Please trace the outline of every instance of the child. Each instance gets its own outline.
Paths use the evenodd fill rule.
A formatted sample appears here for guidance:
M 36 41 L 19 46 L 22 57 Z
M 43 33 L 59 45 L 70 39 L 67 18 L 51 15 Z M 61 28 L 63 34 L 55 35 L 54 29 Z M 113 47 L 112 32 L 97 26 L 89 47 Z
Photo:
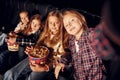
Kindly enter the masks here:
M 36 64 L 33 63 L 35 62 L 30 62 L 30 69 L 29 67 L 29 63 L 28 59 L 26 59 L 20 63 L 10 70 L 6 72 L 4 76 L 4 80 L 9 80 L 10 78 L 15 80 L 20 79 L 21 79 L 21 78 L 25 80 L 24 76 L 25 76 L 30 73 L 29 77 L 26 78 L 29 80 L 29 79 L 32 80 L 53 80 L 55 79 L 54 74 L 54 67 L 55 67 L 57 62 L 54 62 L 59 60 L 57 60 L 53 59 L 53 55 L 52 58 L 48 58 L 48 64 L 47 62 L 46 66 L 42 67 L 40 65 Z M 54 55 L 54 58 L 57 57 L 58 57 L 62 56 L 65 52 L 64 48 L 63 50 L 62 41 L 62 22 L 61 13 L 60 15 L 59 11 L 51 11 L 48 15 L 45 25 L 44 30 L 39 39 L 37 43 L 37 46 L 42 45 L 46 45 L 48 47 L 52 48 L 54 53 L 49 53 Z M 29 56 L 29 51 L 30 51 L 32 47 L 28 47 L 26 48 L 26 52 Z M 60 78 L 65 80 L 65 77 L 61 76 L 61 78 L 59 75 L 59 79 Z M 32 68 L 32 72 L 31 70 Z M 19 69 L 20 68 L 22 69 Z
M 14 31 L 16 33 L 18 33 L 24 30 L 24 28 L 26 28 L 28 24 L 29 20 L 28 13 L 27 11 L 22 11 L 19 13 L 20 19 L 20 21 Z M 3 34 L 0 30 L 0 41 L 1 39 L 0 43 L 0 47 L 3 46 L 4 46 L 5 39 L 7 36 L 4 32 Z M 2 50 L 1 51 L 2 53 Z
M 29 29 L 26 27 L 28 27 L 29 19 L 28 11 L 22 11 L 19 13 L 20 21 L 14 31 L 13 33 L 12 31 L 8 34 L 11 36 L 17 36 L 15 35 L 19 36 L 23 36 L 27 38 L 28 36 L 29 38 L 29 34 L 27 37 L 27 34 L 24 32 Z M 19 41 L 19 45 L 17 44 L 15 40 L 17 38 L 11 38 L 9 37 L 8 41 L 7 39 L 8 48 L 10 51 L 14 51 L 14 52 L 17 51 L 18 51 L 19 54 L 18 55 L 20 61 L 26 57 L 26 55 L 24 53 L 25 48 L 23 44 L 21 45 Z M 27 40 L 31 40 L 29 39 L 24 39 Z M 26 44 L 25 41 L 24 44 Z M 18 39 L 19 39 L 19 38 L 18 37 Z M 28 44 L 29 44 L 29 43 L 28 42 Z M 14 45 L 14 46 L 13 47 L 13 45 Z M 12 53 L 13 53 L 13 52 L 12 52 Z
M 17 42 L 19 45 L 19 54 L 18 54 L 20 58 L 23 58 L 21 59 L 20 60 L 20 61 L 24 58 L 21 57 L 24 57 L 25 53 L 24 55 L 24 51 L 26 47 L 26 44 L 28 46 L 35 45 L 36 41 L 38 38 L 41 32 L 41 23 L 42 25 L 41 20 L 41 16 L 39 14 L 33 15 L 31 18 L 30 23 L 29 23 L 27 28 L 24 30 L 22 32 L 19 38 L 19 34 L 18 37 L 10 38 L 9 37 L 9 41 L 13 43 Z
M 10 64 L 9 67 L 12 63 L 13 65 L 12 66 L 17 64 L 15 63 L 17 63 L 27 57 L 27 56 L 24 52 L 24 51 L 27 45 L 28 46 L 35 45 L 37 40 L 39 37 L 42 31 L 42 29 L 41 25 L 42 27 L 41 16 L 38 14 L 34 15 L 33 15 L 30 20 L 30 22 L 27 28 L 26 29 L 25 31 L 24 29 L 22 36 L 20 37 L 11 37 L 7 40 L 9 40 L 9 42 L 13 43 L 17 42 L 19 45 L 19 51 L 18 52 L 14 54 L 12 51 L 11 54 L 7 52 L 4 56 L 5 56 L 9 55 L 10 61 L 9 59 Z M 5 62 L 3 62 L 1 63 L 0 64 L 1 65 L 3 65 L 1 64 Z M 4 58 L 1 59 L 4 60 Z M 14 60 L 16 61 L 13 61 Z
M 105 3 L 102 10 L 102 15 L 101 15 L 102 17 L 101 22 L 96 27 L 96 31 L 95 31 L 96 33 L 93 45 L 95 46 L 96 51 L 99 55 L 105 62 L 106 67 L 107 71 L 107 79 L 105 80 L 120 80 L 120 73 L 119 75 L 120 69 L 120 50 L 119 52 L 120 48 L 120 29 L 119 25 L 120 26 L 119 22 L 120 14 L 119 15 L 120 9 L 115 9 L 115 8 L 120 6 L 118 1 L 110 0 L 105 0 Z
M 45 80 L 49 79 L 53 80 L 55 79 L 54 76 L 53 71 L 56 66 L 59 62 L 59 61 L 61 58 L 61 56 L 65 54 L 65 51 L 63 47 L 62 40 L 62 26 L 63 28 L 61 14 L 59 11 L 51 11 L 48 15 L 47 19 L 46 20 L 45 27 L 43 32 L 37 43 L 37 46 L 43 45 L 47 45 L 46 46 L 53 49 L 53 53 L 49 53 L 52 54 L 52 58 L 50 57 L 48 61 L 44 67 L 34 63 L 34 61 L 31 61 L 30 64 L 30 68 L 31 68 L 33 72 L 30 74 L 29 79 L 32 80 L 30 79 L 35 80 Z M 66 78 L 60 75 L 59 75 L 58 79 L 61 79 L 66 80 Z M 26 50 L 29 55 L 29 48 L 26 49 L 28 50 Z M 47 71 L 46 69 L 47 67 Z M 51 74 L 51 78 L 50 76 Z
M 104 79 L 103 68 L 104 67 L 101 59 L 97 57 L 97 55 L 94 49 L 91 44 L 94 38 L 93 33 L 94 33 L 94 29 L 88 28 L 87 25 L 86 21 L 83 15 L 78 12 L 74 10 L 67 10 L 63 12 L 63 21 L 64 27 L 67 32 L 70 36 L 69 37 L 69 45 L 72 52 L 72 55 L 75 72 L 74 75 L 75 80 L 102 80 Z
M 20 21 L 14 31 L 16 33 L 18 33 L 22 31 L 26 28 L 29 21 L 29 19 L 28 12 L 26 11 L 22 11 L 19 13 L 20 19 Z

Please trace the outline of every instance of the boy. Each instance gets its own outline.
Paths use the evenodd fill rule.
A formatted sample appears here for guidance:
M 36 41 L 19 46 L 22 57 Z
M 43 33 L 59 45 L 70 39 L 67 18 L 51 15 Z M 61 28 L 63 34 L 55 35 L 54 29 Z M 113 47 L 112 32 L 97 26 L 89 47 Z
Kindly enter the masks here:
M 28 12 L 26 11 L 21 11 L 19 14 L 20 17 L 20 21 L 14 31 L 16 33 L 18 33 L 24 30 L 25 28 L 25 26 L 26 28 L 29 21 Z

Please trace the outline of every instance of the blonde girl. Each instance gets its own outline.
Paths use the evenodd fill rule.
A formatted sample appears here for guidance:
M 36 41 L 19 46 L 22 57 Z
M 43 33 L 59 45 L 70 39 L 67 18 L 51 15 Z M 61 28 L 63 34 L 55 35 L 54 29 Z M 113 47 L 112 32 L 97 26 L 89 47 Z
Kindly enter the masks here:
M 102 61 L 98 56 L 97 58 L 97 55 L 94 49 L 91 44 L 94 39 L 94 29 L 90 28 L 88 28 L 86 21 L 84 16 L 78 12 L 74 10 L 67 10 L 63 12 L 63 22 L 65 30 L 64 31 L 68 32 L 65 34 L 69 34 L 68 38 L 70 50 L 71 50 L 72 54 L 73 63 L 75 71 L 74 76 L 75 80 L 102 80 L 104 79 L 103 68 L 104 67 Z

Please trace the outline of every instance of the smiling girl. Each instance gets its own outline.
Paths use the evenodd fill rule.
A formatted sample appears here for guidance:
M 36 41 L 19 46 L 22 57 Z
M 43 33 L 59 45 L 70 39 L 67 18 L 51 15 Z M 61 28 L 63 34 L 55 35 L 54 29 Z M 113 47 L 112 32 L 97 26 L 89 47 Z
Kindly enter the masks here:
M 63 21 L 64 27 L 66 31 L 70 36 L 68 36 L 69 38 L 69 45 L 72 52 L 72 56 L 74 64 L 75 71 L 74 76 L 75 80 L 103 80 L 104 76 L 103 71 L 103 66 L 104 68 L 102 61 L 98 56 L 97 58 L 97 55 L 94 49 L 91 44 L 94 38 L 94 29 L 90 28 L 88 28 L 86 21 L 84 16 L 78 12 L 74 10 L 67 10 L 63 12 Z

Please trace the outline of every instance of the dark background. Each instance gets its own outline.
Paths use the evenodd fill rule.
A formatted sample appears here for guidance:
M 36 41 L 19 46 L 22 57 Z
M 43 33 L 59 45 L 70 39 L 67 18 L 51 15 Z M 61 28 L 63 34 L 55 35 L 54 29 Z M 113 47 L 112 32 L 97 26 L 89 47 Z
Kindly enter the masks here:
M 105 0 L 0 0 L 0 25 L 1 29 L 4 25 L 5 29 L 4 32 L 7 32 L 13 30 L 16 26 L 19 20 L 19 16 L 18 15 L 19 11 L 24 9 L 29 11 L 30 13 L 30 15 L 32 15 L 36 13 L 39 13 L 43 15 L 43 16 L 47 16 L 46 15 L 50 10 L 58 8 L 59 9 L 64 9 L 69 8 L 76 9 L 84 15 L 85 15 L 87 21 L 89 26 L 91 27 L 95 27 L 99 22 L 101 17 L 101 12 L 104 1 Z

